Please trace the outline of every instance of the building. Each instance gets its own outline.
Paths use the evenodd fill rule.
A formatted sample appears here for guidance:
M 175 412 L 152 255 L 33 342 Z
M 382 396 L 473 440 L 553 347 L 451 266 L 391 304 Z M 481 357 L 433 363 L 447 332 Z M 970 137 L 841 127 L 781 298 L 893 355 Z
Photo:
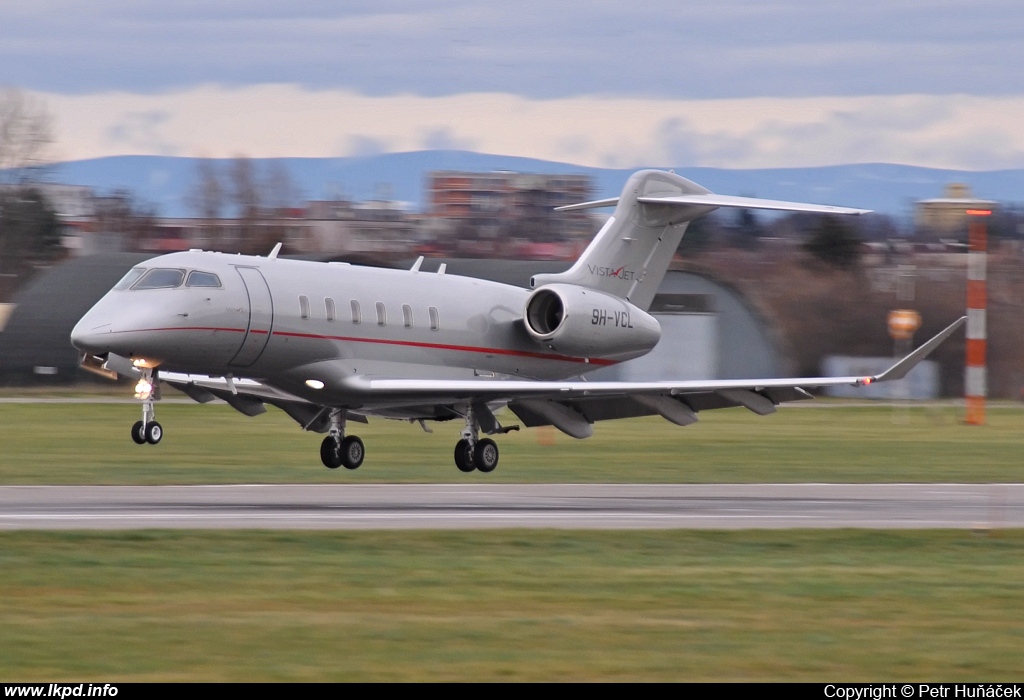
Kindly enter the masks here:
M 595 231 L 594 219 L 586 211 L 554 212 L 556 207 L 592 199 L 593 187 L 589 176 L 566 174 L 557 175 L 527 174 L 501 171 L 488 173 L 436 171 L 428 175 L 426 225 L 428 234 L 442 251 L 474 257 L 535 258 L 542 257 L 571 258 L 579 252 L 579 241 L 589 239 Z
M 420 217 L 409 212 L 405 203 L 391 200 L 374 200 L 358 203 L 345 200 L 315 200 L 307 203 L 303 224 L 305 228 L 304 243 L 290 250 L 312 253 L 317 252 L 340 254 L 365 253 L 377 255 L 406 255 L 419 245 L 420 237 Z
M 995 201 L 979 199 L 974 196 L 969 185 L 961 183 L 953 183 L 946 186 L 942 197 L 933 199 L 921 200 L 915 204 L 915 227 L 917 231 L 941 238 L 957 237 L 966 234 L 968 210 L 994 210 L 997 205 Z

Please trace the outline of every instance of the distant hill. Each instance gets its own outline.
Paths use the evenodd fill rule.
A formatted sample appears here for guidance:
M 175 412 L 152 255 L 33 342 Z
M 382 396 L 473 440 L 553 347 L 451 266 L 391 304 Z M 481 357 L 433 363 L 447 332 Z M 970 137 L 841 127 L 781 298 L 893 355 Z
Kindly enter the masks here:
M 808 168 L 730 170 L 726 169 L 674 167 L 676 172 L 718 193 L 862 207 L 897 216 L 910 215 L 912 201 L 940 196 L 945 183 L 968 182 L 977 196 L 1007 203 L 1024 202 L 1024 169 L 972 172 L 887 164 L 860 164 Z M 511 171 L 545 173 L 584 173 L 594 178 L 597 198 L 617 196 L 631 170 L 602 169 L 525 158 L 458 151 L 437 150 L 358 157 L 275 159 L 284 163 L 305 199 L 322 199 L 342 194 L 357 201 L 382 197 L 409 202 L 415 209 L 423 209 L 425 174 L 432 170 Z M 122 187 L 131 190 L 142 200 L 156 206 L 161 216 L 192 216 L 185 197 L 195 177 L 197 159 L 159 156 L 117 156 L 56 164 L 48 176 L 51 181 L 90 186 L 103 193 Z M 269 159 L 254 159 L 259 168 Z

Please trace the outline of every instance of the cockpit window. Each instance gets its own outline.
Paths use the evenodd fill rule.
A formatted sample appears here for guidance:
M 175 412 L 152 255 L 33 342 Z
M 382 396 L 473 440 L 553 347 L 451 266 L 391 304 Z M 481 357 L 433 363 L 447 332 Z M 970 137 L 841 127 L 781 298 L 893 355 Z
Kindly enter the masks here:
M 148 271 L 131 289 L 136 290 L 159 289 L 180 287 L 184 279 L 184 271 L 179 269 L 168 269 L 156 268 Z
M 132 269 L 115 285 L 114 289 L 119 290 L 127 289 L 138 280 L 146 271 L 146 269 L 141 267 L 137 267 Z
M 187 287 L 221 287 L 221 283 L 219 278 L 216 274 L 199 271 L 193 271 L 189 273 L 186 284 Z

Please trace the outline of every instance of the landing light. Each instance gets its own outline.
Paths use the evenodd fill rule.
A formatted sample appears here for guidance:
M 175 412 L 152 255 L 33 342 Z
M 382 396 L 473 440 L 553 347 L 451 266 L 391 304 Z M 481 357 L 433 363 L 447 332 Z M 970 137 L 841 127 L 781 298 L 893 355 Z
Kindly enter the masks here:
M 864 385 L 868 385 L 872 383 L 873 382 L 873 378 L 871 377 L 867 377 L 862 380 L 862 384 Z
M 323 381 L 312 379 L 308 379 L 310 380 L 306 380 L 305 384 L 312 389 L 319 390 L 323 389 L 325 385 Z
M 134 367 L 139 368 L 154 368 L 157 364 L 152 361 L 145 358 L 135 358 L 132 363 Z
M 138 399 L 145 400 L 149 399 L 153 390 L 153 384 L 145 379 L 140 379 L 135 388 L 135 398 Z

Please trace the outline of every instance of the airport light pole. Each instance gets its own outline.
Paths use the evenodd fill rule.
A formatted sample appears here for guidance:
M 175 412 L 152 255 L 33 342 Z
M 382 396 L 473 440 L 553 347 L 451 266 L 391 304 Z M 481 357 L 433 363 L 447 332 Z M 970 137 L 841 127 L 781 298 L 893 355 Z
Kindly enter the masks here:
M 986 218 L 992 214 L 990 209 L 967 209 L 969 224 L 968 243 L 967 306 L 965 388 L 966 423 L 970 425 L 984 425 L 987 389 L 986 349 L 987 339 L 986 318 L 987 301 L 986 278 L 987 239 Z

